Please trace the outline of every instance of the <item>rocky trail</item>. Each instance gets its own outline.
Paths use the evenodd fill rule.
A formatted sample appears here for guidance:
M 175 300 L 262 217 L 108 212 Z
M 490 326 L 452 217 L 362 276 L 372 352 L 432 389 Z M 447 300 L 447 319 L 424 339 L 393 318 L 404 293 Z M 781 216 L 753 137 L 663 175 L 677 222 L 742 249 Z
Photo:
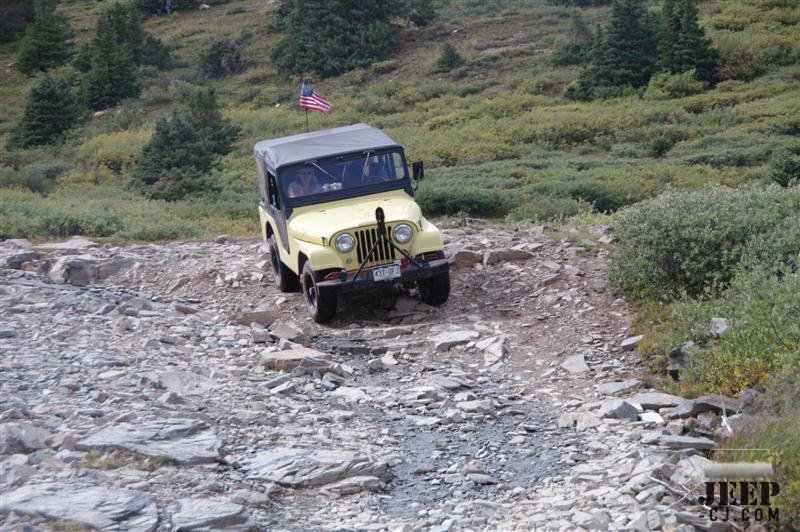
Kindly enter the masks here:
M 426 306 L 411 294 L 393 289 L 348 296 L 329 327 L 308 320 L 300 294 L 281 294 L 273 287 L 266 248 L 256 241 L 177 242 L 160 245 L 98 245 L 82 238 L 38 247 L 22 240 L 0 242 L 0 377 L 2 406 L 0 529 L 34 530 L 73 526 L 104 530 L 691 530 L 708 526 L 684 494 L 700 473 L 711 439 L 684 435 L 689 417 L 696 432 L 710 436 L 720 429 L 715 398 L 690 401 L 643 388 L 641 361 L 631 352 L 640 338 L 629 336 L 630 309 L 605 289 L 607 228 L 597 228 L 596 238 L 577 243 L 551 238 L 538 228 L 517 231 L 468 220 L 445 229 L 448 253 L 453 257 L 451 301 L 439 309 Z

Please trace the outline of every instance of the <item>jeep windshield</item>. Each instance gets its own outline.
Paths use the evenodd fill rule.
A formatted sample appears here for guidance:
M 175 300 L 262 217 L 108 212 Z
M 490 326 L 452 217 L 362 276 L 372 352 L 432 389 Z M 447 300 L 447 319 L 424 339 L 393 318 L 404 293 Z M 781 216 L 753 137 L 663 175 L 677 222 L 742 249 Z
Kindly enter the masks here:
M 378 150 L 334 156 L 316 160 L 311 160 L 283 168 L 278 171 L 283 195 L 291 206 L 299 206 L 370 194 L 397 189 L 410 189 L 410 182 L 402 150 Z

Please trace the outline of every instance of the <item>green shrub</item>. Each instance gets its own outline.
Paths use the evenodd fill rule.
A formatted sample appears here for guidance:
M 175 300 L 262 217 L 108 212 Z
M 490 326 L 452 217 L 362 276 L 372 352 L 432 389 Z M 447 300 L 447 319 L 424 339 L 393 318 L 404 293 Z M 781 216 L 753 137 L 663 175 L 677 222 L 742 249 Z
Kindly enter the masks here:
M 464 59 L 452 43 L 444 43 L 441 48 L 441 54 L 435 65 L 435 71 L 442 73 L 449 72 L 460 66 L 464 63 Z
M 800 156 L 795 155 L 788 151 L 783 151 L 774 156 L 770 164 L 769 179 L 783 187 L 787 187 L 800 181 Z
M 523 195 L 543 196 L 563 198 L 570 198 L 582 204 L 587 204 L 602 212 L 613 212 L 632 201 L 625 198 L 622 190 L 614 189 L 610 184 L 596 180 L 582 179 L 577 179 L 570 181 L 547 180 L 524 187 Z M 582 212 L 587 209 L 582 209 L 577 212 Z
M 385 59 L 390 52 L 398 29 L 395 23 L 402 14 L 403 3 L 385 0 L 373 1 L 366 7 L 359 2 L 317 1 L 313 7 L 325 16 L 308 16 L 309 5 L 298 0 L 283 0 L 276 12 L 276 25 L 283 33 L 283 38 L 270 52 L 272 59 L 284 72 L 300 75 L 314 71 L 324 76 L 337 75 Z
M 76 235 L 103 237 L 114 235 L 125 228 L 124 221 L 119 216 L 112 213 L 100 212 L 85 212 L 77 213 L 65 212 L 58 209 L 45 213 L 38 221 L 38 233 L 47 238 L 61 238 Z
M 800 210 L 800 189 L 782 189 L 775 187 L 762 190 L 749 188 L 737 189 L 715 186 L 689 192 L 669 192 L 621 211 L 617 224 L 619 241 L 609 273 L 610 282 L 627 296 L 657 299 L 676 296 L 684 292 L 693 295 L 717 291 L 727 285 L 748 246 L 761 236 L 774 230 L 788 216 Z
M 35 0 L 35 18 L 28 26 L 20 47 L 20 53 L 16 64 L 18 69 L 22 72 L 29 75 L 37 71 L 45 71 L 63 64 L 68 61 L 72 53 L 74 31 L 69 24 L 68 17 L 57 9 L 57 3 L 53 0 Z M 5 36 L 1 39 L 5 41 Z
M 416 198 L 424 212 L 436 215 L 452 215 L 460 213 L 464 213 L 475 216 L 492 216 L 503 215 L 508 211 L 502 194 L 497 191 L 483 189 L 475 187 L 463 187 L 443 188 L 423 186 L 417 193 Z
M 674 139 L 668 136 L 660 136 L 651 140 L 648 144 L 648 150 L 653 157 L 661 157 L 667 153 L 672 148 L 675 143 Z
M 553 53 L 550 59 L 550 63 L 554 66 L 559 66 L 582 65 L 588 62 L 590 58 L 591 50 L 590 46 L 585 43 L 570 42 L 559 46 Z
M 48 74 L 39 80 L 30 91 L 23 115 L 12 131 L 8 148 L 25 148 L 53 143 L 62 139 L 65 133 L 76 125 L 84 118 L 85 110 L 72 88 L 70 79 L 65 76 L 54 76 Z
M 687 300 L 673 306 L 672 317 L 684 326 L 684 339 L 696 342 L 703 350 L 690 356 L 691 367 L 685 378 L 700 392 L 722 393 L 735 396 L 744 388 L 765 384 L 773 376 L 789 369 L 800 370 L 800 321 L 796 319 L 800 312 L 800 273 L 784 268 L 778 277 L 770 267 L 759 266 L 751 270 L 742 269 L 717 300 Z M 717 338 L 711 337 L 708 331 L 711 318 L 717 316 L 727 318 L 730 328 Z
M 696 80 L 694 69 L 689 71 L 677 74 L 661 73 L 654 75 L 650 80 L 644 93 L 644 98 L 650 100 L 664 100 L 683 97 L 703 92 L 708 84 L 704 81 Z
M 560 221 L 572 216 L 591 211 L 593 206 L 588 202 L 567 197 L 547 196 L 544 195 L 540 196 L 533 196 L 526 198 L 525 203 L 518 206 L 509 212 L 508 219 L 515 221 L 531 221 L 535 222 L 556 221 Z
M 243 39 L 231 40 L 227 40 L 223 39 L 214 41 L 210 46 L 201 52 L 200 57 L 200 70 L 203 75 L 209 78 L 218 78 L 238 74 L 244 72 L 247 66 L 243 53 Z
M 58 177 L 72 168 L 71 164 L 64 161 L 54 161 L 33 163 L 22 167 L 18 172 L 8 167 L 4 167 L 4 172 L 0 173 L 0 187 L 22 187 L 34 192 L 46 192 L 53 188 Z

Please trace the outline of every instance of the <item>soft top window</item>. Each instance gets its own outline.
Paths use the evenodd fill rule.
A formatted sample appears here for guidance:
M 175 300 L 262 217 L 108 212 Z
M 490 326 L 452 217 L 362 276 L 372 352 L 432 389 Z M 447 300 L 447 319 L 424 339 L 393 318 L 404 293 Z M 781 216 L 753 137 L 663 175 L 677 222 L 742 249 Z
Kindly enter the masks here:
M 284 196 L 294 203 L 300 204 L 321 202 L 339 198 L 371 193 L 375 190 L 387 190 L 395 188 L 403 188 L 408 181 L 408 175 L 402 152 L 398 150 L 382 150 L 335 156 L 319 160 L 311 160 L 279 170 L 280 182 Z

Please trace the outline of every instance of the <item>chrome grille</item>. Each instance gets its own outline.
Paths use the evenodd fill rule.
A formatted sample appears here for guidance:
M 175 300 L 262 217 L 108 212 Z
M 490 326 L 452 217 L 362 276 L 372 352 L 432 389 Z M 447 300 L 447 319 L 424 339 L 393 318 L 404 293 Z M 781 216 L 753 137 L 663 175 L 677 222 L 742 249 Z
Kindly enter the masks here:
M 372 228 L 367 228 L 354 231 L 356 242 L 357 261 L 360 265 L 375 242 L 378 238 L 377 226 Z M 383 240 L 375 249 L 370 259 L 366 264 L 368 265 L 381 264 L 391 262 L 396 259 L 396 250 L 387 242 Z M 391 235 L 392 227 L 386 225 L 387 235 Z

